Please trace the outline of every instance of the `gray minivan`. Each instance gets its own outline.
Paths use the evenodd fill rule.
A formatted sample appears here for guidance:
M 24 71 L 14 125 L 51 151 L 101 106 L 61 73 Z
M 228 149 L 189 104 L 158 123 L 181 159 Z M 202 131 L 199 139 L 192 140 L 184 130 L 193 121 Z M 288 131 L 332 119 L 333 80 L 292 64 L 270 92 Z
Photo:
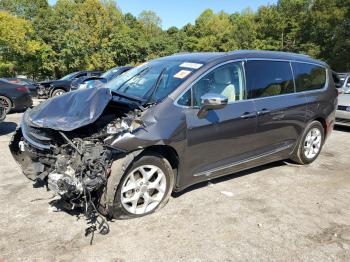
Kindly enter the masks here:
M 337 94 L 329 65 L 306 56 L 289 53 L 264 51 L 235 51 L 226 53 L 202 53 L 180 54 L 153 60 L 134 68 L 110 82 L 105 87 L 82 90 L 51 99 L 24 114 L 20 127 L 15 134 L 10 145 L 11 152 L 28 178 L 47 182 L 48 187 L 74 206 L 97 205 L 98 211 L 109 217 L 126 218 L 142 216 L 153 212 L 164 205 L 173 191 L 179 191 L 196 183 L 278 160 L 291 159 L 301 164 L 309 164 L 317 158 L 327 137 L 333 129 L 337 104 Z

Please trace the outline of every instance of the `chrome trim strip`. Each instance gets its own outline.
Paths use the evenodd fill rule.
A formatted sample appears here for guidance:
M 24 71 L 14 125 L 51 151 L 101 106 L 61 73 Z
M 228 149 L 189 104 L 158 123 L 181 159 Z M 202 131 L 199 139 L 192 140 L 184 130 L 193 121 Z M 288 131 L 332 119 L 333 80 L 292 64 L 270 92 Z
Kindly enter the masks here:
M 247 61 L 255 60 L 262 61 L 260 60 L 265 61 L 273 61 L 290 62 L 294 62 L 299 63 L 310 64 L 325 68 L 325 69 L 328 68 L 324 65 L 316 63 L 304 61 L 289 59 L 281 59 L 265 58 L 246 58 L 248 59 L 243 59 Z
M 233 163 L 219 167 L 209 170 L 194 174 L 193 176 L 198 177 L 196 176 L 201 176 L 205 175 L 206 176 L 210 176 L 211 173 L 219 171 L 225 169 L 252 161 L 258 159 L 280 152 L 289 148 L 292 147 L 292 144 L 290 144 L 279 148 L 263 154 L 243 160 Z

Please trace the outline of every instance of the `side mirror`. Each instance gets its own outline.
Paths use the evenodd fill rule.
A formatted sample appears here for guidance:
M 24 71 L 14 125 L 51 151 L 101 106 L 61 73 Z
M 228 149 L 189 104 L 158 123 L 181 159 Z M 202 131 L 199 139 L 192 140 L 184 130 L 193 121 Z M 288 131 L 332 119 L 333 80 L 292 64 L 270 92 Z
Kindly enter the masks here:
M 198 118 L 205 118 L 207 115 L 209 110 L 213 110 L 220 109 L 224 108 L 227 104 L 228 102 L 228 98 L 222 95 L 213 93 L 207 93 L 201 97 L 202 103 L 202 105 L 198 113 L 197 114 Z

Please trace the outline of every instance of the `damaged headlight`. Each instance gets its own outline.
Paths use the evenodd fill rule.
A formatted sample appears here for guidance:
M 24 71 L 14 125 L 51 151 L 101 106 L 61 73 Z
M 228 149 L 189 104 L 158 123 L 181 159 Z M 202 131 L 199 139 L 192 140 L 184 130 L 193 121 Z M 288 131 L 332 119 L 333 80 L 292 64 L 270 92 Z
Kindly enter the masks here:
M 131 117 L 126 117 L 124 118 L 119 118 L 107 125 L 107 133 L 110 134 L 115 134 L 125 132 L 131 132 L 140 127 L 141 127 L 143 122 L 140 119 Z

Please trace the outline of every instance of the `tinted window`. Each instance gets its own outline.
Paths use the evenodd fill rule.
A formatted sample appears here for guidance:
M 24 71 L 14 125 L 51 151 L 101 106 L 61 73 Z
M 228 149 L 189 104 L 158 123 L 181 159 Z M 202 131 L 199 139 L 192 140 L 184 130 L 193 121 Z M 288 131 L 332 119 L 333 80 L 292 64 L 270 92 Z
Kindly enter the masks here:
M 273 96 L 283 94 L 294 93 L 294 86 L 293 77 L 290 66 L 290 62 L 270 61 L 248 61 L 245 66 L 247 83 L 248 97 L 253 98 Z
M 209 93 L 213 93 L 220 94 L 228 98 L 228 103 L 244 99 L 245 98 L 245 94 L 244 77 L 243 68 L 241 63 L 231 63 L 217 68 L 208 74 L 203 77 L 193 86 L 194 98 L 194 106 L 201 106 L 201 97 L 205 94 Z
M 177 102 L 179 105 L 186 106 L 191 106 L 191 89 L 189 89 L 185 94 L 181 96 Z
M 319 89 L 321 89 L 324 87 L 326 80 L 326 70 L 322 67 L 310 64 L 301 63 L 297 63 L 293 62 L 292 65 L 295 78 L 296 86 L 296 88 L 298 92 L 303 91 Z

